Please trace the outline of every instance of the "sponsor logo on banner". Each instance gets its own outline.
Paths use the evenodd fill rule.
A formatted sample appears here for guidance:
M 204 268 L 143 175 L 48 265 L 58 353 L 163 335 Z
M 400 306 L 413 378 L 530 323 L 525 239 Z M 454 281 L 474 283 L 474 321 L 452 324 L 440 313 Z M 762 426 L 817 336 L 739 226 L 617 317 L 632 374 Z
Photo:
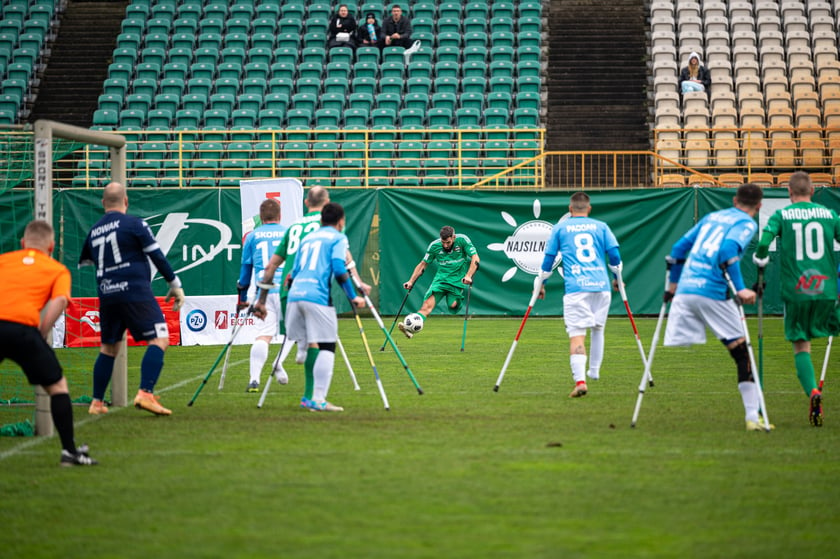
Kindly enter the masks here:
M 187 314 L 186 323 L 189 330 L 193 332 L 199 332 L 203 331 L 207 323 L 207 318 L 205 313 L 200 309 L 194 309 Z
M 492 243 L 487 246 L 488 250 L 502 252 L 511 260 L 514 265 L 505 271 L 501 278 L 503 283 L 511 280 L 516 274 L 517 270 L 521 270 L 527 274 L 534 275 L 539 273 L 543 258 L 545 247 L 553 227 L 551 223 L 540 219 L 541 205 L 537 198 L 532 205 L 534 219 L 518 224 L 517 220 L 506 211 L 500 212 L 503 220 L 515 230 L 502 243 Z M 559 262 L 557 260 L 552 268 L 556 268 Z
M 228 329 L 228 311 L 223 311 L 217 310 L 215 313 L 215 325 L 216 329 Z
M 83 324 L 85 324 L 92 329 L 94 333 L 99 333 L 101 329 L 100 323 L 99 312 L 97 311 L 88 311 L 81 317 L 80 322 Z

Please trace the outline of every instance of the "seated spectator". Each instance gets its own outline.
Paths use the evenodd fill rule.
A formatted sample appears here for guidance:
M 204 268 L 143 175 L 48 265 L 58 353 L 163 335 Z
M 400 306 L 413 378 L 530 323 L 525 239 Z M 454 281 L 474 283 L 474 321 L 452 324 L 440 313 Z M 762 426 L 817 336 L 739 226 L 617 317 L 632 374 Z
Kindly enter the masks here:
M 689 56 L 689 61 L 687 66 L 682 69 L 680 74 L 679 83 L 682 94 L 694 91 L 707 91 L 711 84 L 711 80 L 710 73 L 706 67 L 702 65 L 699 56 L 696 52 L 691 52 Z
M 328 39 L 327 48 L 331 49 L 335 47 L 346 47 L 355 48 L 355 34 L 357 27 L 355 19 L 349 12 L 347 5 L 340 5 L 336 14 L 331 18 L 328 29 Z
M 382 36 L 380 39 L 380 49 L 389 46 L 401 46 L 407 49 L 412 46 L 411 33 L 412 29 L 409 20 L 403 16 L 400 6 L 394 5 L 391 11 L 391 16 L 385 19 L 382 28 Z
M 379 39 L 382 35 L 381 29 L 376 20 L 376 15 L 371 12 L 366 14 L 365 24 L 358 27 L 355 38 L 356 44 L 358 46 L 378 46 Z

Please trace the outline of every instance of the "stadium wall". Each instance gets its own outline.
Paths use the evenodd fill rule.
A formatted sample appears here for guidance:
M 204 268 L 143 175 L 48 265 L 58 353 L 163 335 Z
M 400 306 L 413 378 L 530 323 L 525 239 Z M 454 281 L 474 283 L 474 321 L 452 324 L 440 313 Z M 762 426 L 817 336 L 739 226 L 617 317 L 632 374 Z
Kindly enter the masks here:
M 386 189 L 376 190 L 332 189 L 331 198 L 345 206 L 348 217 L 346 230 L 363 278 L 375 288 L 371 296 L 383 314 L 395 314 L 405 293 L 402 286 L 443 224 L 471 237 L 483 261 L 469 303 L 471 312 L 480 315 L 522 315 L 550 226 L 568 211 L 568 193 L 539 191 L 511 192 Z M 189 189 L 131 190 L 130 211 L 147 219 L 185 285 L 188 296 L 232 294 L 238 276 L 241 253 L 241 215 L 238 189 Z M 705 213 L 731 205 L 734 189 L 687 188 L 622 191 L 592 191 L 593 216 L 610 224 L 620 242 L 629 299 L 635 314 L 656 314 L 660 308 L 665 258 L 673 242 Z M 87 230 L 101 215 L 100 191 L 71 189 L 54 191 L 55 225 L 59 235 L 56 257 L 73 270 L 73 295 L 79 297 L 96 296 L 93 268 L 75 268 Z M 14 238 L 20 238 L 26 221 L 19 214 L 22 193 L 0 196 L 0 223 L 15 224 Z M 557 277 L 549 282 L 549 297 L 534 308 L 534 315 L 561 315 L 561 279 Z M 778 287 L 778 266 L 769 265 L 765 313 L 782 313 Z M 789 203 L 786 189 L 766 189 L 760 220 L 762 225 L 774 210 Z M 822 187 L 817 192 L 814 200 L 840 212 L 840 192 Z M 433 273 L 430 269 L 410 296 L 405 309 L 418 308 Z M 742 267 L 748 286 L 755 280 L 755 270 L 748 253 Z M 157 274 L 152 280 L 157 296 L 166 293 L 165 283 Z M 334 299 L 340 311 L 348 311 L 343 293 L 337 290 Z M 614 297 L 612 314 L 624 313 L 622 302 Z

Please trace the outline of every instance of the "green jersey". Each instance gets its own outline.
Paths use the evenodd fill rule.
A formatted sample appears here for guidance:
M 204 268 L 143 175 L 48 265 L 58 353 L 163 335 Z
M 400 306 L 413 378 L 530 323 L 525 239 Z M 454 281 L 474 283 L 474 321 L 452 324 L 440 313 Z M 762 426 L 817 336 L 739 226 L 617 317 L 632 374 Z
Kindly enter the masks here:
M 465 276 L 471 261 L 471 257 L 478 253 L 469 238 L 464 235 L 456 234 L 450 251 L 445 251 L 439 238 L 430 243 L 422 261 L 427 264 L 434 261 L 439 266 L 433 281 L 437 283 L 451 284 L 461 286 L 461 280 Z
M 770 244 L 775 237 L 779 237 L 781 246 L 777 250 L 781 260 L 782 299 L 786 302 L 798 302 L 820 300 L 833 300 L 837 298 L 837 261 L 834 250 L 834 240 L 840 241 L 840 220 L 836 212 L 814 202 L 798 202 L 778 210 L 771 216 L 763 230 L 756 254 L 760 259 L 767 256 Z
M 289 272 L 293 269 L 296 255 L 302 239 L 311 232 L 320 228 L 321 211 L 313 211 L 307 213 L 301 218 L 290 225 L 274 253 L 284 259 L 283 270 L 288 270 Z M 285 277 L 281 278 L 281 298 L 285 298 L 288 292 L 288 287 L 286 286 Z

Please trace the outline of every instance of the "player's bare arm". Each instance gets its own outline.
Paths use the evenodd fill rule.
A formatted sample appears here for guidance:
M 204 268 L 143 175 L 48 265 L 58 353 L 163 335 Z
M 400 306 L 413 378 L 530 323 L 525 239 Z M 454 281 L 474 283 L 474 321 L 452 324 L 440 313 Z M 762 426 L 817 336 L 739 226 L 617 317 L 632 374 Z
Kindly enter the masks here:
M 463 283 L 468 284 L 473 284 L 473 277 L 477 270 L 480 262 L 480 259 L 477 254 L 476 254 L 471 257 L 470 265 L 466 275 L 462 280 Z
M 423 273 L 427 265 L 425 261 L 421 261 L 415 268 L 409 280 L 402 285 L 406 290 L 410 290 L 413 286 L 416 281 Z

